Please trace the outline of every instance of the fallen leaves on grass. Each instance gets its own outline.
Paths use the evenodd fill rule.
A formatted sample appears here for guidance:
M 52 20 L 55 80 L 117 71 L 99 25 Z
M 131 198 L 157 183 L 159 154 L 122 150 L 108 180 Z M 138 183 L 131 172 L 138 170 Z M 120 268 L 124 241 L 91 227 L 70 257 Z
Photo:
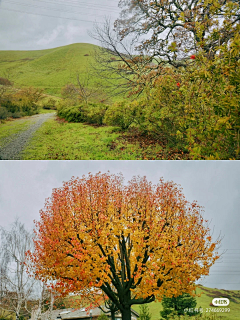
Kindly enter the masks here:
M 148 135 L 144 135 L 140 133 L 136 130 L 131 131 L 123 134 L 118 140 L 123 144 L 130 143 L 134 145 L 134 146 L 139 145 L 141 154 L 141 159 L 144 160 L 183 160 L 190 159 L 188 152 L 180 149 L 174 148 L 169 148 L 166 139 L 163 137 L 158 137 L 158 138 Z
M 56 121 L 61 124 L 62 123 L 68 123 L 68 121 L 62 118 L 59 118 L 57 115 L 56 117 Z

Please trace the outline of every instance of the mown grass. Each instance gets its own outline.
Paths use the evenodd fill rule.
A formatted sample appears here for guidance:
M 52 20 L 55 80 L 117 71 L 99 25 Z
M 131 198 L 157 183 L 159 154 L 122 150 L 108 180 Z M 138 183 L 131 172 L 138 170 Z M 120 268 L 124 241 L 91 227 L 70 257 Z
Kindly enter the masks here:
M 3 146 L 7 140 L 8 142 L 13 138 L 16 133 L 26 130 L 30 124 L 31 120 L 30 118 L 23 118 L 21 119 L 4 121 L 0 122 L 0 147 L 4 147 Z

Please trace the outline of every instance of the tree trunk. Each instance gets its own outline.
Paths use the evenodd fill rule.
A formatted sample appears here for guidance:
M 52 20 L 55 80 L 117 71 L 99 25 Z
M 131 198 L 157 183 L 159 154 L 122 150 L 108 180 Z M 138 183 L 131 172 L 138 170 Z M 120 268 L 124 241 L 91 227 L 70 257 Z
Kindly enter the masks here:
M 115 320 L 115 312 L 111 310 L 111 320 Z
M 122 320 L 131 320 L 131 308 L 129 307 L 130 308 L 121 310 L 122 318 Z

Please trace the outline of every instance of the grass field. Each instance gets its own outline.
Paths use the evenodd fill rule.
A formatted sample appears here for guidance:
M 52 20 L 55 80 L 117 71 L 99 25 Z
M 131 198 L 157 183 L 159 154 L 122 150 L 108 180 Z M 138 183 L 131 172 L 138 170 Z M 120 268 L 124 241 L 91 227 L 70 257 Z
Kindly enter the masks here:
M 92 52 L 98 47 L 95 45 L 82 43 L 78 43 L 52 49 L 31 51 L 0 51 L 0 77 L 8 78 L 13 81 L 15 86 L 32 86 L 44 89 L 46 93 L 59 95 L 63 86 L 68 83 L 76 82 L 76 74 L 79 73 L 80 77 L 83 77 L 93 59 Z
M 136 143 L 132 144 L 121 139 L 121 134 L 117 128 L 104 126 L 100 127 L 96 127 L 79 123 L 66 123 L 62 121 L 58 121 L 53 119 L 48 119 L 34 135 L 30 143 L 23 153 L 23 158 L 26 160 L 32 160 L 36 159 L 41 160 L 77 160 L 118 160 L 143 159 L 145 150 Z M 149 150 L 153 156 L 156 152 L 156 146 L 153 146 L 151 150 Z
M 69 123 L 56 117 L 46 121 L 33 135 L 33 136 L 23 152 L 23 159 L 26 160 L 140 160 L 175 159 L 182 159 L 183 155 L 167 150 L 161 142 L 157 140 L 150 140 L 145 137 L 135 137 L 122 132 L 118 127 L 104 126 L 95 126 L 82 123 Z M 21 119 L 6 121 L 0 125 L 0 147 L 4 142 L 8 136 L 8 140 L 17 132 L 27 129 L 30 119 L 28 117 Z M 57 112 L 54 110 L 47 110 L 42 109 L 39 113 Z
M 218 319 L 225 320 L 239 320 L 240 308 L 240 291 L 234 290 L 222 290 L 216 289 L 200 286 L 196 291 L 197 297 L 196 295 L 197 304 L 196 309 L 201 307 L 203 311 L 201 319 L 218 320 Z M 218 307 L 211 307 L 210 304 L 213 298 L 217 298 L 216 297 L 220 298 L 221 297 L 227 297 L 230 301 L 229 306 L 225 308 L 231 310 L 228 312 L 219 312 L 219 310 L 224 308 Z M 154 302 L 147 304 L 151 315 L 151 320 L 160 320 L 160 311 L 162 311 L 162 306 L 161 302 Z M 76 303 L 78 300 L 78 304 L 74 305 L 75 308 L 80 308 L 89 304 L 87 301 L 76 296 L 70 299 L 71 303 Z M 132 308 L 140 314 L 140 305 L 133 305 Z M 189 319 L 195 320 L 195 317 L 187 317 L 187 316 L 181 319 Z M 182 320 L 179 318 L 175 318 L 175 319 Z M 213 311 L 209 308 L 213 308 Z
M 230 320 L 240 320 L 240 291 L 234 290 L 222 290 L 209 288 L 201 286 L 201 287 L 197 289 L 196 293 L 201 295 L 200 297 L 196 297 L 197 301 L 197 308 L 203 308 L 203 314 L 207 316 L 207 314 L 211 316 L 215 314 L 217 317 L 217 319 Z M 219 298 L 221 297 L 227 297 L 230 301 L 229 307 L 224 309 L 230 308 L 230 312 L 219 312 L 220 309 L 224 308 L 220 307 L 211 307 L 210 304 L 213 298 Z M 162 306 L 160 302 L 153 302 L 148 305 L 152 316 L 151 320 L 160 320 L 160 311 L 162 310 Z M 139 312 L 141 306 L 133 306 L 133 309 Z M 215 312 L 211 311 L 210 307 L 215 310 Z

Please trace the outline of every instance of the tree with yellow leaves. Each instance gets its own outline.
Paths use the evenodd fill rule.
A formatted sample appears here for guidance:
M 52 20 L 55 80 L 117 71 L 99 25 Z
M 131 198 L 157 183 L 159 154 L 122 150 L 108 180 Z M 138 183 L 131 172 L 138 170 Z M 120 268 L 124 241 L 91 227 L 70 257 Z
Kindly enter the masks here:
M 135 304 L 144 304 L 167 297 L 178 296 L 185 292 L 192 294 L 195 285 L 195 281 L 203 275 L 207 275 L 211 267 L 218 257 L 214 251 L 219 240 L 213 243 L 210 235 L 210 231 L 200 212 L 200 207 L 196 202 L 190 203 L 186 200 L 180 187 L 172 182 L 165 182 L 162 178 L 156 186 L 147 181 L 146 177 L 134 177 L 125 185 L 122 175 L 103 174 L 99 173 L 95 175 L 90 174 L 81 178 L 72 178 L 69 182 L 65 182 L 61 188 L 53 189 L 51 198 L 46 200 L 45 207 L 41 212 L 40 222 L 36 222 L 35 251 L 29 256 L 34 266 L 34 271 L 37 277 L 45 281 L 54 280 L 54 287 L 62 294 L 77 293 L 86 297 L 94 293 L 100 292 L 111 300 L 121 312 L 123 320 L 131 320 L 131 306 Z

